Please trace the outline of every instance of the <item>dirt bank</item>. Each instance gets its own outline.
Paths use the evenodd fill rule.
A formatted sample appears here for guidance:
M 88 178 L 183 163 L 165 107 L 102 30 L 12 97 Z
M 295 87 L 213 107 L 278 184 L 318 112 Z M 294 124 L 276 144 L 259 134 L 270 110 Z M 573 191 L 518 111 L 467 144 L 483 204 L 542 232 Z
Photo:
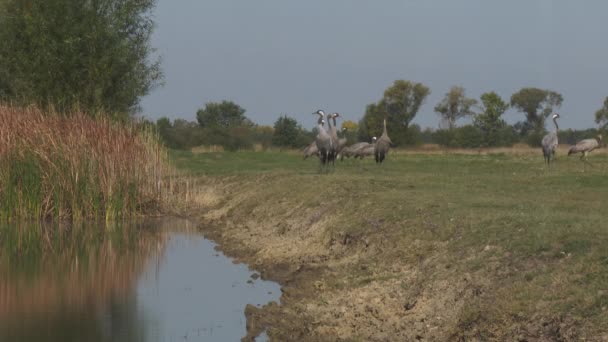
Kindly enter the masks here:
M 530 302 L 531 310 L 511 305 L 510 286 L 521 274 L 544 268 L 559 267 L 560 259 L 541 263 L 534 260 L 518 260 L 507 250 L 498 246 L 481 244 L 456 249 L 453 245 L 467 233 L 467 222 L 458 218 L 442 219 L 442 201 L 417 201 L 407 196 L 416 194 L 416 184 L 404 184 L 402 201 L 397 204 L 390 196 L 384 202 L 371 196 L 370 188 L 378 189 L 378 182 L 361 185 L 341 183 L 338 176 L 328 175 L 320 186 L 324 191 L 315 190 L 316 176 L 273 173 L 240 178 L 219 177 L 207 182 L 204 196 L 207 209 L 197 215 L 204 233 L 219 243 L 225 253 L 249 264 L 261 272 L 263 278 L 277 281 L 284 287 L 280 305 L 271 304 L 262 308 L 246 307 L 248 341 L 265 329 L 272 340 L 281 341 L 396 341 L 483 341 L 487 340 L 542 341 L 608 340 L 608 335 L 598 335 L 598 331 L 576 316 L 542 310 L 543 302 Z M 400 208 L 399 214 L 390 215 L 396 208 Z

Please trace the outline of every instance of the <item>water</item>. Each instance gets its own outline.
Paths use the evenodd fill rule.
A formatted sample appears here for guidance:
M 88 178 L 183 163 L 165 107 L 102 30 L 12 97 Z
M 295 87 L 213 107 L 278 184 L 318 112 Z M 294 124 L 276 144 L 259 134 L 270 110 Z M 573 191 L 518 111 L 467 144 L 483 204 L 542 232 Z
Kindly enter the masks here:
M 278 284 L 251 278 L 253 273 L 243 264 L 236 264 L 216 250 L 214 244 L 203 237 L 185 220 L 163 220 L 139 229 L 128 229 L 142 233 L 119 234 L 115 237 L 99 236 L 86 248 L 63 243 L 50 257 L 44 253 L 32 253 L 37 260 L 23 260 L 24 256 L 7 258 L 6 251 L 0 260 L 5 263 L 0 268 L 0 341 L 237 341 L 246 334 L 244 309 L 247 304 L 260 306 L 272 301 L 278 301 L 280 290 Z

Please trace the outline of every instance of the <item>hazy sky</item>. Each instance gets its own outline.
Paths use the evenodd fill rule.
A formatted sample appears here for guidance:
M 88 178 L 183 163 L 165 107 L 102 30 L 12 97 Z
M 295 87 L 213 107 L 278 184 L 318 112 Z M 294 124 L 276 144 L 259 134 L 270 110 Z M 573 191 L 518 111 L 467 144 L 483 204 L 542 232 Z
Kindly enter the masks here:
M 194 120 L 197 109 L 212 101 L 231 100 L 245 108 L 247 117 L 260 124 L 272 124 L 281 113 L 292 116 L 308 128 L 313 127 L 316 119 L 310 114 L 317 109 L 340 112 L 345 119 L 360 120 L 367 104 L 380 100 L 384 90 L 397 78 L 424 83 L 431 88 L 431 94 L 413 121 L 424 127 L 437 127 L 439 120 L 433 109 L 452 85 L 464 86 L 469 97 L 478 98 L 485 91 L 495 91 L 507 101 L 513 93 L 525 85 L 555 90 L 564 96 L 561 113 L 561 128 L 596 127 L 592 119 L 608 94 L 608 0 L 573 1 L 529 0 L 505 1 L 471 0 L 464 1 L 402 0 L 310 0 L 306 1 L 284 0 L 159 0 L 155 13 L 157 26 L 152 42 L 163 59 L 165 85 L 155 90 L 143 100 L 144 115 L 153 119 L 164 116 Z M 511 110 L 506 117 L 510 123 L 523 119 L 524 115 Z

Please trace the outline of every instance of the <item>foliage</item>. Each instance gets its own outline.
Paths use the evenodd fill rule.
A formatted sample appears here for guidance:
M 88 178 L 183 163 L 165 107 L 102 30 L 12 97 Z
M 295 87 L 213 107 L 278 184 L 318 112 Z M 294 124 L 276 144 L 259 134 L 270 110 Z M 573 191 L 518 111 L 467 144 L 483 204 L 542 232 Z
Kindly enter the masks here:
M 281 115 L 277 120 L 274 125 L 274 130 L 272 142 L 273 146 L 284 147 L 300 147 L 297 144 L 298 135 L 302 129 L 295 119 L 288 117 L 285 115 Z
M 349 120 L 347 120 L 343 122 L 341 126 L 342 129 L 346 129 L 348 131 L 356 132 L 358 129 L 358 125 L 356 122 Z
M 435 131 L 435 141 L 443 146 L 449 147 L 472 148 L 483 146 L 483 134 L 478 128 L 472 125 L 465 125 L 465 126 L 449 129 L 443 129 Z
M 508 126 L 501 117 L 510 106 L 502 100 L 495 92 L 481 94 L 481 99 L 482 105 L 481 112 L 474 117 L 474 126 L 478 128 L 483 134 L 483 146 L 498 146 L 507 145 L 504 140 L 501 139 L 499 132 Z
M 556 108 L 560 107 L 563 100 L 562 95 L 554 91 L 535 88 L 523 88 L 512 95 L 510 100 L 511 106 L 515 108 L 519 111 L 525 113 L 526 117 L 526 121 L 522 123 L 519 129 L 522 136 L 531 135 L 527 142 L 532 146 L 540 146 L 540 142 L 544 133 L 544 128 L 545 120 Z
M 558 140 L 560 144 L 565 144 L 574 145 L 579 141 L 585 139 L 594 138 L 599 132 L 595 129 L 576 130 L 570 129 L 564 130 L 559 130 L 558 135 Z
M 356 122 L 349 120 L 347 120 L 342 123 L 341 128 L 342 134 L 347 140 L 347 144 L 349 145 L 357 142 L 358 140 L 359 130 L 359 126 Z
M 414 118 L 426 98 L 430 93 L 430 89 L 421 83 L 417 83 L 403 80 L 397 80 L 390 87 L 385 90 L 383 98 L 379 102 L 368 105 L 364 116 L 359 123 L 359 139 L 363 141 L 369 141 L 372 136 L 381 136 L 383 128 L 383 119 L 387 118 L 387 129 L 393 143 L 397 145 L 412 144 L 416 142 L 408 136 L 408 130 L 410 123 Z
M 606 97 L 603 104 L 603 107 L 597 111 L 596 110 L 595 117 L 595 122 L 604 130 L 608 130 L 608 97 Z
M 204 108 L 198 110 L 196 114 L 197 120 L 200 126 L 204 128 L 216 128 L 225 129 L 243 125 L 247 125 L 251 122 L 244 116 L 245 110 L 237 104 L 231 101 L 225 101 L 225 100 L 220 103 L 212 102 L 207 103 Z
M 37 104 L 43 108 L 52 107 L 64 113 L 76 108 L 89 113 L 132 113 L 137 110 L 140 98 L 148 93 L 162 78 L 159 61 L 152 58 L 153 49 L 149 45 L 153 25 L 151 12 L 155 5 L 156 0 L 104 0 L 92 1 L 70 0 L 4 0 L 5 14 L 0 21 L 0 98 L 21 104 Z
M 244 125 L 227 128 L 221 128 L 217 127 L 209 128 L 203 128 L 198 123 L 176 118 L 173 122 L 165 117 L 158 119 L 156 124 L 160 137 L 167 147 L 174 149 L 187 150 L 200 146 L 221 146 L 226 150 L 233 151 L 247 149 L 251 149 L 256 145 L 264 149 L 268 149 L 272 144 L 274 133 L 273 127 L 256 125 Z M 301 130 L 298 135 L 294 146 L 298 147 L 308 143 L 312 140 L 311 133 Z
M 477 101 L 474 99 L 466 97 L 464 88 L 460 86 L 453 86 L 445 96 L 434 108 L 435 112 L 439 113 L 443 122 L 447 123 L 447 128 L 452 129 L 455 127 L 455 122 L 462 117 L 469 116 L 474 114 L 472 108 L 476 105 Z

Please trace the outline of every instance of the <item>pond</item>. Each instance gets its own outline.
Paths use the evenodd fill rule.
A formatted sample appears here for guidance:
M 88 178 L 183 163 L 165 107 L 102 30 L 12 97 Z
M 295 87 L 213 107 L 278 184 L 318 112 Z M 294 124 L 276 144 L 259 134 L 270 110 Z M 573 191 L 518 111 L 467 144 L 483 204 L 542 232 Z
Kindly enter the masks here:
M 244 264 L 237 264 L 216 250 L 214 243 L 205 239 L 188 220 L 164 219 L 139 224 L 134 227 L 70 228 L 70 237 L 78 233 L 79 229 L 97 234 L 86 233 L 87 241 L 83 243 L 82 238 L 62 239 L 52 234 L 39 233 L 50 230 L 43 227 L 0 228 L 2 240 L 0 256 L 0 341 L 237 341 L 246 334 L 244 310 L 247 304 L 260 306 L 272 301 L 278 301 L 281 294 L 279 284 L 262 280 Z M 26 245 L 35 239 L 21 233 L 18 239 L 7 231 L 37 231 L 41 246 Z

